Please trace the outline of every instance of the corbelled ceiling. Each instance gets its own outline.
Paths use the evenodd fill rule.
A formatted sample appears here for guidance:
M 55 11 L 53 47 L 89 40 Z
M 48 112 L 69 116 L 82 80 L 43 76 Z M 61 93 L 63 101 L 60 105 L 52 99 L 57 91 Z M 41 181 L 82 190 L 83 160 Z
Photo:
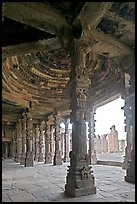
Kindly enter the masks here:
M 70 98 L 71 84 L 70 77 L 71 65 L 70 46 L 73 39 L 76 38 L 87 51 L 86 60 L 86 65 L 88 69 L 90 84 L 88 99 L 88 104 L 93 105 L 110 97 L 120 92 L 124 85 L 124 72 L 131 73 L 134 66 L 135 21 L 135 2 L 76 2 L 78 3 L 67 2 L 4 2 L 2 9 L 2 61 L 2 122 L 4 126 L 14 127 L 18 119 L 22 117 L 22 113 L 29 107 L 33 107 L 33 117 L 34 121 L 41 120 L 52 113 L 55 109 L 63 114 L 68 114 L 70 110 Z

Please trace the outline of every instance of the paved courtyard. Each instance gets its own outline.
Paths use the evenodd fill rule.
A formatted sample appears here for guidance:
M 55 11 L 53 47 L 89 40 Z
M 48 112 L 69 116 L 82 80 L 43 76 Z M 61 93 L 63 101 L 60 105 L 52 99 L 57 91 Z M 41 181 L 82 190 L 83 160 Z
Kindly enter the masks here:
M 70 163 L 65 163 L 62 165 L 55 166 L 51 164 L 37 163 L 34 164 L 34 167 L 25 167 L 19 164 L 20 163 L 16 163 L 11 159 L 6 159 L 2 161 L 2 202 L 135 202 L 135 185 L 128 183 L 124 181 L 125 171 L 120 167 L 100 165 L 93 165 L 93 170 L 95 177 L 95 181 L 97 190 L 97 194 L 75 198 L 69 198 L 64 195 L 64 188 L 66 181 L 67 167 Z

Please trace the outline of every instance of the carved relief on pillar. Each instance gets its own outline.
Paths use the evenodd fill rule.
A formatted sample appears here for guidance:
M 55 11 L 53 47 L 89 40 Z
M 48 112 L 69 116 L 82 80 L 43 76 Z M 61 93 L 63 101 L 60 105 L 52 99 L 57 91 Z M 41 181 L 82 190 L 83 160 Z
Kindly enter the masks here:
M 127 145 L 125 151 L 125 157 L 122 168 L 125 169 L 126 169 L 126 173 L 125 180 L 132 183 L 135 183 L 135 73 L 133 72 L 125 75 L 128 76 L 128 79 L 126 80 L 125 87 L 127 91 L 127 93 L 125 96 L 125 106 L 123 107 L 124 111 L 124 114 L 126 118 L 125 121 L 125 132 L 127 132 Z
M 40 133 L 38 123 L 35 128 L 35 155 L 34 160 L 37 161 L 38 161 L 39 147 L 39 135 Z
M 45 139 L 45 164 L 50 163 L 52 163 L 52 154 L 50 146 L 51 144 L 51 122 L 49 118 L 48 117 L 46 124 Z
M 43 157 L 43 143 L 44 133 L 43 132 L 45 127 L 45 123 L 43 120 L 40 124 L 39 130 L 40 128 L 39 141 L 39 153 L 38 162 L 43 162 L 44 158 Z
M 17 124 L 14 130 L 14 151 L 15 155 L 14 160 L 15 162 L 17 159 Z
M 70 120 L 67 116 L 64 120 L 65 127 L 64 140 L 64 162 L 67 162 L 71 159 L 69 159 L 70 145 L 70 137 L 68 129 L 69 127 Z
M 17 155 L 16 162 L 18 162 L 19 163 L 21 159 L 22 147 L 22 123 L 21 119 L 19 119 L 17 125 Z
M 94 118 L 95 110 L 88 108 L 86 111 L 86 119 L 88 123 L 88 130 L 89 146 L 89 151 L 88 149 L 89 157 L 89 164 L 97 164 L 97 158 L 96 151 L 94 145 L 94 140 L 95 132 L 94 134 L 95 128 L 95 120 Z
M 26 152 L 25 165 L 26 167 L 33 166 L 33 161 L 34 163 L 33 158 L 33 130 L 32 132 L 33 125 L 32 116 L 32 112 L 30 109 L 29 112 L 26 113 L 26 134 L 27 132 L 26 136 L 27 134 L 26 141 Z
M 92 173 L 91 168 L 93 168 L 89 166 L 89 163 L 87 151 L 87 130 L 85 116 L 86 107 L 88 94 L 88 88 L 90 83 L 88 75 L 88 71 L 86 66 L 85 63 L 86 57 L 85 48 L 82 48 L 80 44 L 79 40 L 75 40 L 71 55 L 72 65 L 71 76 L 72 86 L 70 95 L 71 99 L 71 102 L 70 107 L 72 110 L 70 117 L 72 125 L 72 150 L 70 153 L 70 164 L 67 176 L 67 183 L 65 186 L 65 192 L 70 195 L 76 197 L 89 194 L 96 193 L 96 188 L 94 182 L 94 176 L 90 173 Z
M 23 165 L 25 165 L 26 149 L 26 114 L 24 113 L 21 115 L 23 116 L 22 121 L 22 151 L 20 164 Z
M 60 139 L 61 139 L 60 136 L 61 138 L 60 131 L 60 116 L 56 113 L 54 116 L 54 120 L 55 134 L 55 151 L 54 160 L 53 164 L 56 165 L 61 165 L 62 163 L 61 149 L 60 146 L 61 148 Z

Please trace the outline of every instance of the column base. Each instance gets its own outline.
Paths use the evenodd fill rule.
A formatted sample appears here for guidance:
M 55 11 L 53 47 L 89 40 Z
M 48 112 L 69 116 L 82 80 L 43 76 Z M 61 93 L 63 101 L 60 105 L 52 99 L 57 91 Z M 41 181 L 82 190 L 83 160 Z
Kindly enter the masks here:
M 16 162 L 19 163 L 20 163 L 21 157 L 20 156 L 16 158 Z
M 70 158 L 65 158 L 64 157 L 63 162 L 69 162 L 70 160 Z
M 34 161 L 37 162 L 38 162 L 38 155 L 35 155 L 34 157 Z
M 33 152 L 27 152 L 25 160 L 25 167 L 33 167 L 34 163 L 33 158 Z
M 52 162 L 52 157 L 51 153 L 48 153 L 45 157 L 45 164 L 51 164 Z
M 79 189 L 73 188 L 66 185 L 65 188 L 65 194 L 71 197 L 76 197 L 85 196 L 89 195 L 97 193 L 96 192 L 96 187 L 83 188 Z
M 122 169 L 127 170 L 129 166 L 130 161 L 126 160 L 124 160 L 122 164 Z
M 43 162 L 44 161 L 43 157 L 43 153 L 40 153 L 38 158 L 38 162 Z
M 135 163 L 134 166 L 131 167 L 131 166 L 128 168 L 126 173 L 128 174 L 125 176 L 125 181 L 127 181 L 127 182 L 135 184 Z
M 126 172 L 127 175 L 125 177 L 125 181 L 126 181 L 130 183 L 134 183 L 135 185 L 135 157 L 132 153 L 133 156 L 131 162 L 130 161 L 129 166 Z
M 78 159 L 75 159 L 75 161 L 71 161 L 70 163 L 71 165 L 67 167 L 69 167 L 67 177 L 67 183 L 65 186 L 65 194 L 66 194 L 72 197 L 77 197 L 84 196 L 97 193 L 96 192 L 95 182 L 94 180 L 93 171 L 90 169 L 93 168 L 89 166 L 86 160 L 87 159 L 80 159 L 78 162 Z
M 127 149 L 127 146 L 125 149 L 125 153 L 124 160 L 122 164 L 122 169 L 123 169 L 127 170 L 129 166 L 131 159 L 131 150 Z
M 91 158 L 91 164 L 97 164 L 97 157 L 96 153 L 92 153 Z
M 26 155 L 22 155 L 20 159 L 20 165 L 25 165 L 25 161 Z
M 62 158 L 59 152 L 56 152 L 54 157 L 54 161 L 53 164 L 56 165 L 62 165 Z

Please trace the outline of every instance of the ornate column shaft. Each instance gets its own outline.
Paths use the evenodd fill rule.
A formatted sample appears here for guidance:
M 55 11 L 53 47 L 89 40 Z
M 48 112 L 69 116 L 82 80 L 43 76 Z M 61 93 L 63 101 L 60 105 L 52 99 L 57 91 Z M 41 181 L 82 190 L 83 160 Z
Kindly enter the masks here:
M 21 115 L 23 116 L 22 123 L 22 151 L 20 164 L 23 165 L 25 165 L 26 151 L 26 114 L 24 113 Z
M 53 135 L 53 125 L 51 125 L 50 128 L 50 151 L 52 157 L 53 155 L 53 138 L 54 140 Z
M 40 125 L 40 129 L 39 142 L 39 153 L 38 162 L 43 162 L 43 158 L 44 160 L 43 155 L 43 139 L 44 135 L 43 131 L 44 129 L 45 123 L 43 120 Z
M 12 155 L 14 159 L 15 157 L 15 130 L 13 130 L 12 133 L 12 147 L 13 145 L 12 151 Z
M 64 156 L 64 162 L 68 162 L 70 160 L 69 157 L 70 143 L 69 132 L 68 131 L 69 119 L 67 118 L 66 117 L 64 123 L 65 121 L 65 126 L 64 141 L 64 145 L 65 149 Z
M 127 141 L 126 158 L 125 159 L 128 163 L 126 170 L 127 174 L 125 178 L 126 181 L 133 183 L 135 183 L 135 93 L 131 94 L 130 94 L 126 100 L 126 104 L 128 104 L 127 107 L 128 105 L 126 112 L 126 118 L 127 116 L 126 123 L 127 140 Z
M 60 132 L 60 117 L 56 114 L 55 116 L 54 114 L 54 118 L 55 122 L 54 120 L 55 126 L 55 151 L 54 160 L 53 164 L 56 165 L 62 165 L 61 148 L 60 150 L 60 135 L 61 137 Z
M 135 183 L 135 73 L 133 72 L 128 74 L 128 81 L 126 80 L 127 78 L 125 78 L 125 84 L 126 92 L 127 90 L 124 100 L 125 98 L 124 114 L 126 117 L 125 124 L 126 122 L 125 130 L 127 133 L 127 146 L 125 150 L 125 159 L 123 163 L 123 168 L 126 169 L 126 173 L 125 180 L 128 182 Z
M 65 186 L 65 192 L 71 196 L 75 197 L 92 194 L 92 193 L 96 193 L 96 189 L 94 181 L 94 177 L 92 173 L 94 171 L 92 171 L 87 158 L 88 157 L 87 152 L 87 143 L 86 126 L 85 113 L 89 83 L 88 73 L 87 68 L 85 65 L 85 59 L 86 55 L 83 51 L 79 43 L 79 41 L 75 41 L 74 45 L 71 49 L 71 58 L 72 56 L 71 63 L 72 61 L 71 66 L 72 67 L 71 74 L 71 91 L 70 95 L 71 99 L 71 107 L 72 111 L 70 117 L 72 125 L 72 150 L 70 153 L 70 164 L 67 176 L 67 183 Z
M 22 146 L 22 122 L 20 118 L 17 125 L 17 157 L 16 162 L 18 162 L 18 164 L 21 160 Z
M 51 123 L 49 119 L 49 117 L 46 123 L 46 127 L 45 138 L 45 164 L 52 163 L 52 156 L 50 146 L 51 139 L 50 141 L 51 137 L 50 139 L 51 135 Z
M 88 150 L 89 156 L 89 164 L 97 164 L 97 159 L 96 152 L 94 146 L 94 134 L 95 136 L 94 132 L 95 122 L 94 117 L 95 111 L 88 110 L 88 130 L 89 146 L 89 152 Z
M 32 167 L 34 163 L 33 158 L 33 151 L 32 147 L 33 143 L 33 134 L 32 129 L 33 127 L 32 114 L 30 111 L 26 113 L 27 118 L 26 119 L 26 134 L 27 132 L 26 136 L 27 134 L 26 143 L 26 154 L 25 163 L 25 167 Z
M 15 154 L 14 161 L 18 160 L 17 159 L 17 124 L 16 127 L 14 131 L 14 156 Z
M 39 133 L 39 127 L 37 123 L 35 130 L 35 155 L 34 160 L 37 161 L 38 161 L 39 149 L 39 135 L 40 131 Z

